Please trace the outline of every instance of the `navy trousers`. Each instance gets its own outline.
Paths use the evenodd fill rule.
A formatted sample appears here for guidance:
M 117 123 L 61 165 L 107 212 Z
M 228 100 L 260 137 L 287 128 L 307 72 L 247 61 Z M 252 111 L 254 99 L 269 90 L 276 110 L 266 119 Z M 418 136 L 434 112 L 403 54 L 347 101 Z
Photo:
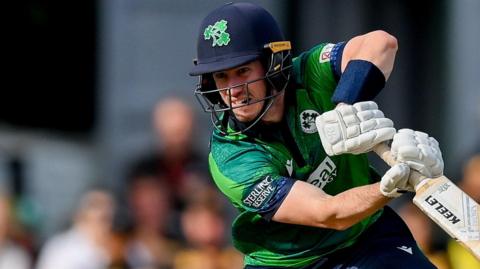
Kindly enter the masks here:
M 436 268 L 424 255 L 418 247 L 412 235 L 407 226 L 399 216 L 390 207 L 385 207 L 382 216 L 360 236 L 359 240 L 353 245 L 322 258 L 310 265 L 304 267 L 301 269 L 378 269 L 382 268 L 393 269 L 403 269 L 408 268 L 425 269 Z M 279 267 L 269 267 L 247 266 L 244 269 L 279 269 Z

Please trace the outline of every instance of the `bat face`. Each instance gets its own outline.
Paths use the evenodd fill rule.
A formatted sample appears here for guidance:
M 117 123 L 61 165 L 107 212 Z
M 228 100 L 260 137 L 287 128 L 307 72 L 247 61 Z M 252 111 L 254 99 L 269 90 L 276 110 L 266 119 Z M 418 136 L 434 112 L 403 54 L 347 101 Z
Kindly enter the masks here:
M 437 178 L 425 180 L 423 184 L 417 188 L 415 197 L 413 201 L 420 209 L 434 221 L 452 237 L 467 248 L 475 256 L 480 260 L 480 206 L 470 197 L 461 190 L 446 177 L 442 176 Z
M 474 200 L 461 190 L 445 176 L 442 176 L 437 178 L 420 180 L 426 178 L 414 170 L 410 175 L 415 186 L 416 194 L 413 200 L 414 204 L 418 207 L 431 219 L 452 237 L 469 250 L 476 258 L 480 260 L 480 206 Z M 391 166 L 396 165 L 396 160 L 394 159 L 389 147 L 384 143 L 375 146 L 374 150 L 385 162 Z

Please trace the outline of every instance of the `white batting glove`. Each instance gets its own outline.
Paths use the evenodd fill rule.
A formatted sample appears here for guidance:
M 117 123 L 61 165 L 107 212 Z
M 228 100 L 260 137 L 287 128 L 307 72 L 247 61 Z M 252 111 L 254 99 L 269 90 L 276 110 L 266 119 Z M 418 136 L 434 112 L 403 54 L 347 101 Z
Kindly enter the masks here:
M 395 129 L 392 121 L 384 116 L 383 112 L 379 110 L 377 105 L 374 101 L 358 102 L 353 105 L 340 104 L 333 110 L 325 112 L 316 118 L 316 124 L 322 144 L 327 154 L 331 156 L 348 153 L 355 154 L 359 154 L 371 151 L 374 146 L 384 141 L 392 139 L 395 133 Z
M 385 174 L 382 178 L 380 182 L 380 191 L 383 195 L 387 197 L 394 198 L 401 196 L 404 192 L 409 191 L 413 191 L 413 187 L 410 185 L 409 180 L 410 168 L 407 164 L 403 163 L 398 163 L 390 168 Z
M 401 129 L 394 136 L 391 147 L 391 151 L 395 159 L 399 162 L 405 162 L 412 168 L 428 178 L 434 178 L 443 175 L 444 163 L 438 142 L 432 137 L 430 137 L 425 133 L 408 129 Z

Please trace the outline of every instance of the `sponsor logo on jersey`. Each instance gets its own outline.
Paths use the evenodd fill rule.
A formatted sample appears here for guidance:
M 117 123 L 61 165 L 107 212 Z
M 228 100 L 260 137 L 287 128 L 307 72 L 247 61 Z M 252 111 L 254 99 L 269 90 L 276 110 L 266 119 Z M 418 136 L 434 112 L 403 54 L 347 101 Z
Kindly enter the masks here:
M 319 113 L 313 110 L 306 110 L 300 113 L 300 124 L 303 132 L 310 134 L 315 133 L 317 132 L 317 128 L 315 122 L 316 117 L 320 115 Z
M 327 156 L 323 161 L 317 168 L 316 170 L 311 173 L 307 180 L 307 182 L 322 189 L 329 183 L 334 180 L 337 175 L 337 169 L 335 163 Z
M 285 166 L 290 177 L 291 175 L 292 177 L 293 167 L 293 159 L 289 159 L 291 160 L 287 160 Z
M 267 199 L 269 197 L 274 193 L 275 187 L 270 184 L 274 181 L 273 180 L 270 176 L 268 176 L 255 186 L 254 187 L 243 201 L 243 203 L 247 206 L 256 208 L 260 208 Z
M 335 45 L 330 43 L 326 45 L 325 45 L 320 53 L 319 62 L 322 63 L 330 61 L 331 56 L 331 52 L 334 46 Z

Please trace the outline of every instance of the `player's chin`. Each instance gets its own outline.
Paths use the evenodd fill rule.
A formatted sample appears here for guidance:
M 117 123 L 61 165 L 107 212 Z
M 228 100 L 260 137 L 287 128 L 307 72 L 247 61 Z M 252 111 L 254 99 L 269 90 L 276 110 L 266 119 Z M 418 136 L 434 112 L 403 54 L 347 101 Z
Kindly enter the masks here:
M 254 120 L 260 112 L 261 109 L 254 109 L 249 106 L 245 106 L 234 110 L 235 117 L 241 122 L 245 122 L 243 123 L 249 122 Z

